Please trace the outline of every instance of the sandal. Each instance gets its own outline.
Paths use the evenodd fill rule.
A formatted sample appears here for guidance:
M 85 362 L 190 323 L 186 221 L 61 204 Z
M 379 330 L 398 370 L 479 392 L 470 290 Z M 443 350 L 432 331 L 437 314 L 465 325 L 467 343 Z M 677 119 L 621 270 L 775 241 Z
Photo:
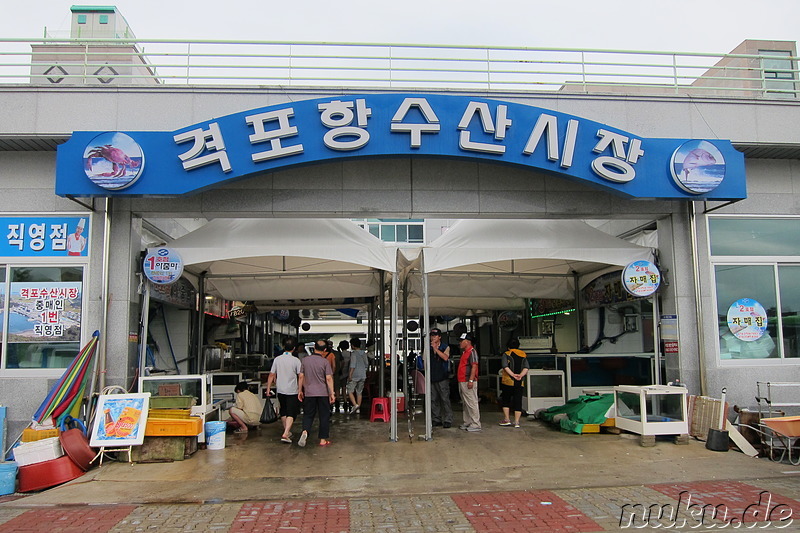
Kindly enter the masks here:
M 324 443 L 320 443 L 319 446 L 324 447 L 331 446 L 333 443 L 331 441 L 327 441 Z
M 292 442 L 291 438 L 289 437 L 281 437 L 280 441 L 284 443 L 288 443 L 291 444 Z
M 504 420 L 499 423 L 500 426 L 511 426 L 512 424 L 513 423 L 509 420 Z

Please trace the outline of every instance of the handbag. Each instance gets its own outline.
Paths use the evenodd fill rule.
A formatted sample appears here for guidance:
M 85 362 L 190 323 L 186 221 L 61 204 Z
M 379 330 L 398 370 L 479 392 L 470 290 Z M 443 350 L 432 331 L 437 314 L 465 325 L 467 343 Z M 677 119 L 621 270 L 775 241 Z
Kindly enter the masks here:
M 260 423 L 265 424 L 270 424 L 276 422 L 278 419 L 278 415 L 274 407 L 272 400 L 267 396 L 260 418 Z

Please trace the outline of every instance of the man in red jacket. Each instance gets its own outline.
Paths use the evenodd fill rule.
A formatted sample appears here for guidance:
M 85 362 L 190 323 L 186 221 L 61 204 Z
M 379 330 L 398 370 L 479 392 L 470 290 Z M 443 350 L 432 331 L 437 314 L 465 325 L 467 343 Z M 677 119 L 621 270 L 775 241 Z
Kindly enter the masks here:
M 463 423 L 459 428 L 471 432 L 478 432 L 482 430 L 479 410 L 477 388 L 478 366 L 478 354 L 474 346 L 476 338 L 470 333 L 463 333 L 460 338 L 460 348 L 462 353 L 457 370 L 458 385 L 463 407 Z

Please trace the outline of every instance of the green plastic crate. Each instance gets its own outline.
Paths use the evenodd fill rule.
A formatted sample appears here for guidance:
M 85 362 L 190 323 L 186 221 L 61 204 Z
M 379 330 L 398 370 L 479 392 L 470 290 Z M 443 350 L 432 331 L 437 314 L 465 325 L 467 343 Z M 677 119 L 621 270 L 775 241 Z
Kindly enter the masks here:
M 195 404 L 195 396 L 150 396 L 149 407 L 154 409 L 165 408 L 173 409 L 188 408 Z

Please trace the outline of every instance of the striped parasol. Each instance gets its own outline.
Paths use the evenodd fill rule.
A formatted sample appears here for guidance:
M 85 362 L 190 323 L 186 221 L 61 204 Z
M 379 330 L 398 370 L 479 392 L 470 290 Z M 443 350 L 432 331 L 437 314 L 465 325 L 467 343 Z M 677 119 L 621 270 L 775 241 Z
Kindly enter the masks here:
M 49 419 L 53 420 L 57 428 L 62 417 L 69 415 L 78 410 L 86 385 L 85 380 L 86 374 L 96 350 L 99 338 L 99 331 L 95 331 L 91 339 L 81 350 L 73 361 L 50 391 L 45 399 L 33 416 L 33 421 L 40 424 Z

